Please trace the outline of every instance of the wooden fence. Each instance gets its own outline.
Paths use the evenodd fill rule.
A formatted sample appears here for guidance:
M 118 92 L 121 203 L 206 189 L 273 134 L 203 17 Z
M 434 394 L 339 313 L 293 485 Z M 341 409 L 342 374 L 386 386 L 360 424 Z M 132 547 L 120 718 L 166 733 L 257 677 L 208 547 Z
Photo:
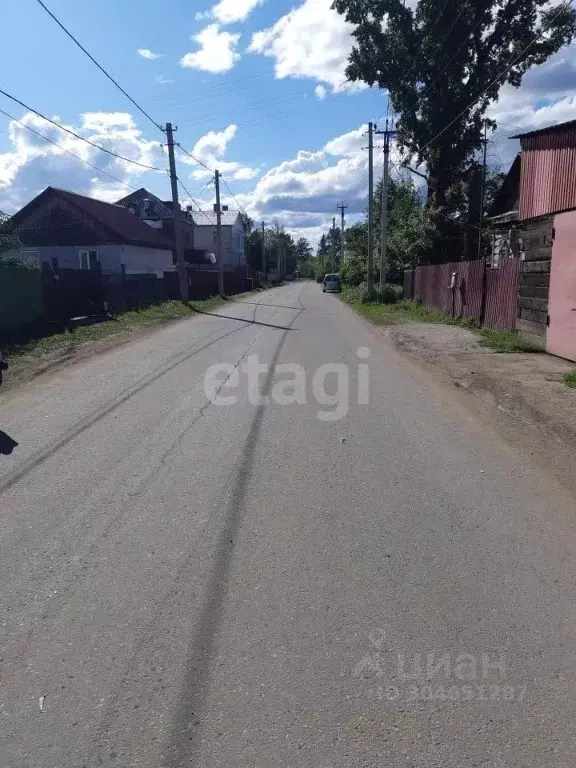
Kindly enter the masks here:
M 517 293 L 520 262 L 514 259 L 504 261 L 497 269 L 489 268 L 484 261 L 457 262 L 420 267 L 405 272 L 404 281 L 404 297 L 421 301 L 426 307 L 440 310 L 451 317 L 466 318 L 473 318 L 478 324 L 488 328 L 514 331 L 516 327 L 517 307 Z

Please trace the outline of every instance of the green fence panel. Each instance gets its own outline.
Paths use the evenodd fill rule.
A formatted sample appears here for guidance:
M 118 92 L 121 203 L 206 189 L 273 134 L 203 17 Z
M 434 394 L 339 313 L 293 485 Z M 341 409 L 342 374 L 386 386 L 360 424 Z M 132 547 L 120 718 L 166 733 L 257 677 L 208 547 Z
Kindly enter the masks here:
M 18 328 L 30 324 L 42 315 L 43 311 L 41 276 L 40 270 L 31 268 L 0 264 L 0 332 Z

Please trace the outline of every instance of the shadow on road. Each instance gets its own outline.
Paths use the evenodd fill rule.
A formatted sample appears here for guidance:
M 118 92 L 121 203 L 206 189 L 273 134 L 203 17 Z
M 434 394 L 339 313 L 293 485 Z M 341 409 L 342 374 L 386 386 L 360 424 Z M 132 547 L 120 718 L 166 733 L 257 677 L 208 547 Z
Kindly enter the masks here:
M 201 768 L 199 752 L 202 734 L 201 726 L 194 724 L 202 719 L 209 688 L 209 670 L 216 637 L 222 620 L 224 600 L 227 591 L 234 548 L 244 509 L 257 446 L 267 405 L 257 407 L 244 448 L 240 465 L 237 471 L 235 483 L 230 493 L 230 499 L 223 528 L 216 544 L 214 562 L 201 612 L 189 645 L 187 664 L 177 711 L 172 727 L 170 742 L 166 751 L 169 755 L 167 768 Z M 304 310 L 300 310 L 282 336 L 279 341 L 262 390 L 264 396 L 269 395 L 272 389 L 275 369 L 292 326 Z
M 14 440 L 7 434 L 0 430 L 0 455 L 11 455 L 13 451 L 19 444 Z
M 283 326 L 249 319 L 225 315 L 199 310 L 194 310 L 199 314 L 207 315 L 213 317 L 241 322 L 245 324 L 261 326 L 271 328 L 288 332 L 297 330 L 290 326 Z M 289 308 L 296 310 L 299 314 L 303 311 L 296 308 Z M 254 306 L 269 306 L 265 305 L 258 304 Z

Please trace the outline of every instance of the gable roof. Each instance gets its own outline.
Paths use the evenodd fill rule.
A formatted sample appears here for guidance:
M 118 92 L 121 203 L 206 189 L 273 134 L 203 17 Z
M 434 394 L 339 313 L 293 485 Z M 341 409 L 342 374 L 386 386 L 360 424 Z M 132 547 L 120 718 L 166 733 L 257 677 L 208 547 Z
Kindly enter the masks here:
M 140 218 L 159 219 L 168 219 L 172 218 L 172 210 L 158 197 L 144 188 L 141 188 L 117 201 L 115 204 L 127 208 L 131 205 L 135 206 Z
M 68 191 L 52 187 L 48 187 L 11 218 L 13 223 L 18 229 L 18 224 L 41 202 L 47 197 L 54 196 L 74 205 L 89 217 L 103 224 L 111 233 L 117 237 L 119 242 L 142 245 L 168 250 L 172 250 L 172 244 L 169 239 L 159 232 L 141 221 L 124 207 L 114 204 L 108 203 Z

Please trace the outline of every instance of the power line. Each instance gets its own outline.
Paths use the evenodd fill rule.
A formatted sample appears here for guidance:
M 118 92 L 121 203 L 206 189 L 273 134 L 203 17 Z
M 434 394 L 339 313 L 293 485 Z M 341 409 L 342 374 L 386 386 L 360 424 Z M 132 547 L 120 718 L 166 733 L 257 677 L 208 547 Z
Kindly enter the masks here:
M 436 135 L 424 145 L 417 150 L 420 153 L 432 144 L 439 138 L 455 123 L 464 115 L 466 114 L 471 107 L 475 105 L 482 96 L 487 91 L 521 59 L 528 49 L 538 41 L 550 27 L 554 21 L 560 14 L 564 10 L 566 10 L 573 4 L 574 0 L 570 0 L 561 6 L 548 25 L 548 29 L 544 30 L 533 39 L 507 67 L 501 72 L 477 95 L 473 101 L 468 104 L 465 108 Z
M 248 216 L 247 212 L 245 210 L 241 205 L 236 197 L 232 191 L 229 185 L 222 175 L 221 178 L 225 186 L 232 197 L 238 206 L 241 211 L 247 216 Z
M 28 130 L 77 160 L 101 174 L 102 174 L 116 181 L 128 189 L 135 191 L 136 188 L 131 186 L 115 176 L 101 169 L 80 157 L 44 135 L 30 126 L 1 109 L 0 108 L 0 113 Z
M 164 132 L 161 126 L 135 101 L 103 67 L 86 49 L 77 39 L 48 8 L 42 0 L 36 0 L 39 4 L 49 15 L 75 44 L 79 47 L 98 68 L 123 94 L 142 114 L 160 130 Z
M 214 173 L 214 170 L 210 168 L 202 161 L 196 157 L 190 152 L 185 149 L 179 142 L 175 142 L 175 146 L 179 147 L 182 152 L 192 159 L 198 164 L 203 167 L 207 170 L 212 174 Z
M 148 170 L 158 171 L 163 172 L 163 169 L 144 164 L 134 160 L 125 157 L 103 147 L 78 134 L 66 127 L 49 118 L 3 90 L 0 88 L 0 93 L 30 112 L 34 113 L 39 117 L 63 131 L 101 151 L 116 158 Z
M 182 189 L 191 201 L 195 203 L 198 208 L 198 212 L 202 214 L 207 220 L 210 225 L 213 225 L 213 221 L 209 217 L 205 211 L 203 211 L 197 200 L 193 197 L 181 180 L 178 178 L 177 180 L 180 185 Z

